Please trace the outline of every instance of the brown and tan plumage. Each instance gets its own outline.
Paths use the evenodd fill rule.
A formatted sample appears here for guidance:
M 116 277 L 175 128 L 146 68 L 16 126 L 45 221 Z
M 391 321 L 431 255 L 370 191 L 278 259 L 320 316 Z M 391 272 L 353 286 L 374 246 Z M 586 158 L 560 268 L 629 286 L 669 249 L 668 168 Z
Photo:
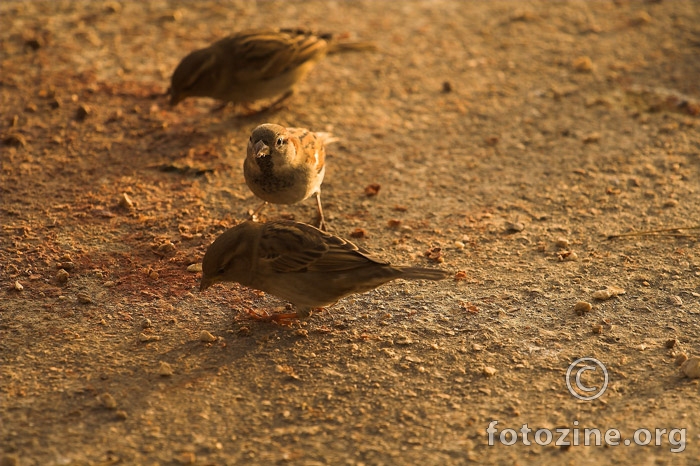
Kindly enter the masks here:
M 373 44 L 357 42 L 343 42 L 335 40 L 331 34 L 318 35 L 303 29 L 261 29 L 240 32 L 220 40 L 205 48 L 192 52 L 183 59 L 173 73 L 169 92 L 171 105 L 175 105 L 189 97 L 208 97 L 227 102 L 247 104 L 258 100 L 281 96 L 271 107 L 290 96 L 294 91 L 296 84 L 304 78 L 316 64 L 328 54 L 354 50 L 374 49 Z
M 325 173 L 325 145 L 337 140 L 328 133 L 313 132 L 303 128 L 286 128 L 279 125 L 267 123 L 259 126 L 253 130 L 247 146 L 247 154 L 244 163 L 244 175 L 246 183 L 254 194 L 265 202 L 253 213 L 254 218 L 267 203 L 282 204 L 293 204 L 307 199 L 313 195 L 316 195 L 319 227 L 325 230 L 325 222 L 320 198 L 321 188 Z
M 265 320 L 280 320 L 309 316 L 312 309 L 331 305 L 347 295 L 368 291 L 397 278 L 413 280 L 417 279 L 438 280 L 446 278 L 449 273 L 439 269 L 393 266 L 347 240 L 302 223 L 287 221 L 261 223 L 246 221 L 228 230 L 215 240 L 205 253 L 202 266 L 203 272 L 200 287 L 201 292 L 217 282 L 236 282 L 248 287 L 260 290 L 289 301 L 296 306 L 296 313 L 270 315 Z

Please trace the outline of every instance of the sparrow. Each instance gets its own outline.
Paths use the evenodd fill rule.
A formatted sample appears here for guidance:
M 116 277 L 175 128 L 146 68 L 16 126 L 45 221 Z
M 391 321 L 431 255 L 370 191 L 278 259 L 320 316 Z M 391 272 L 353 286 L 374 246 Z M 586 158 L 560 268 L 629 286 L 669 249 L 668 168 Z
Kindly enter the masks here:
M 282 204 L 293 204 L 308 199 L 311 195 L 316 195 L 319 228 L 325 230 L 325 222 L 320 198 L 321 186 L 325 173 L 325 145 L 337 141 L 331 134 L 322 132 L 313 132 L 303 128 L 288 128 L 275 124 L 267 123 L 256 127 L 249 138 L 246 157 L 243 166 L 245 181 L 252 192 L 265 202 L 251 215 L 254 220 L 267 203 Z
M 261 29 L 242 31 L 220 40 L 205 48 L 192 52 L 181 61 L 173 73 L 169 90 L 170 103 L 173 107 L 187 97 L 208 97 L 227 102 L 247 104 L 259 100 L 283 95 L 263 110 L 273 107 L 292 95 L 295 87 L 310 71 L 314 66 L 328 54 L 357 50 L 373 50 L 377 47 L 367 42 L 340 42 L 331 34 L 316 34 L 304 29 Z
M 218 282 L 233 282 L 265 292 L 291 302 L 297 308 L 295 313 L 282 313 L 263 316 L 249 310 L 253 316 L 262 320 L 275 321 L 308 317 L 313 309 L 331 305 L 346 296 L 371 290 L 381 285 L 398 278 L 410 280 L 438 280 L 446 278 L 450 273 L 439 269 L 393 266 L 347 240 L 320 230 L 310 225 L 289 221 L 276 221 L 261 223 L 248 220 L 224 232 L 208 248 L 203 259 L 200 292 Z

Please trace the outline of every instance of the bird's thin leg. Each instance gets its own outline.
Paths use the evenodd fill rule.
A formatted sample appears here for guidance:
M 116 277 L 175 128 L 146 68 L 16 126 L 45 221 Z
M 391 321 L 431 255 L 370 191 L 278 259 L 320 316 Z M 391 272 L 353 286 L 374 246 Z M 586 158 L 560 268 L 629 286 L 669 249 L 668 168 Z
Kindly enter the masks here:
M 266 201 L 261 205 L 256 209 L 256 210 L 251 213 L 252 212 L 249 212 L 250 216 L 250 220 L 255 221 L 255 222 L 259 221 L 258 216 L 263 209 L 267 206 L 268 202 Z
M 295 92 L 294 89 L 290 89 L 278 99 L 271 104 L 266 108 L 266 110 L 275 108 L 279 106 L 292 96 Z
M 320 191 L 316 193 L 316 197 L 318 214 L 318 228 L 323 231 L 327 231 L 325 220 L 321 203 L 320 196 Z
M 279 98 L 270 104 L 254 110 L 246 106 L 246 112 L 241 115 L 241 117 L 247 118 L 260 115 L 269 111 L 276 111 L 281 109 L 283 103 L 294 94 L 294 90 L 289 90 Z
M 239 118 L 247 118 L 249 117 L 258 115 L 262 111 L 257 109 L 256 109 L 248 102 L 244 102 L 240 104 L 240 108 L 243 109 L 241 113 L 236 116 Z

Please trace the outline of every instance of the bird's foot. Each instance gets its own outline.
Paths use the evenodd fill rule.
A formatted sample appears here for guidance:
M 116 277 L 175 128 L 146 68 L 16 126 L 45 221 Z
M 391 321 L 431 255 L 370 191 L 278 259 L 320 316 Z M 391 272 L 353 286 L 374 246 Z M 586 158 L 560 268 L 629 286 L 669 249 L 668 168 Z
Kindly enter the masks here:
M 260 220 L 260 214 L 264 208 L 265 208 L 268 203 L 267 202 L 263 202 L 263 204 L 253 211 L 249 210 L 248 212 L 250 216 L 250 220 L 254 222 L 259 222 Z
M 271 314 L 264 311 L 262 314 L 252 310 L 246 309 L 246 313 L 252 318 L 257 321 L 270 322 L 275 322 L 284 325 L 290 325 L 292 320 L 296 320 L 300 318 L 297 312 L 289 313 L 275 313 Z

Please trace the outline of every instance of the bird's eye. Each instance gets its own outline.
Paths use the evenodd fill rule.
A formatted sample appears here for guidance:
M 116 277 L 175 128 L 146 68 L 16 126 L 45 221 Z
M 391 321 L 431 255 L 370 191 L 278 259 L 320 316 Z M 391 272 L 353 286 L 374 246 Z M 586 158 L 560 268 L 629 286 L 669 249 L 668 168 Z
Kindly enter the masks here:
M 283 137 L 279 137 L 276 142 L 276 145 L 279 146 L 283 145 L 285 141 Z

